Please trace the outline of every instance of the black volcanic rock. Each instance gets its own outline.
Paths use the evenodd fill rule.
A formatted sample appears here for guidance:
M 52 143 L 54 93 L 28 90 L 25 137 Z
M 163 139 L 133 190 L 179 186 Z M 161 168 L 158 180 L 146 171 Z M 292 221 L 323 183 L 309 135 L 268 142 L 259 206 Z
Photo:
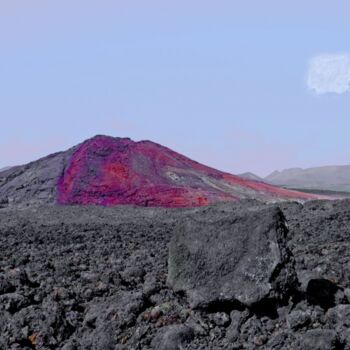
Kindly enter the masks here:
M 289 230 L 285 240 L 296 261 L 295 268 L 302 284 L 292 297 L 280 304 L 276 299 L 265 300 L 250 308 L 238 303 L 218 303 L 206 309 L 192 309 L 187 300 L 181 293 L 176 293 L 166 284 L 167 276 L 168 246 L 181 222 L 191 219 L 212 226 L 217 222 L 223 222 L 264 210 L 269 213 L 272 206 L 262 205 L 254 201 L 242 201 L 238 203 L 221 203 L 213 206 L 187 209 L 142 208 L 126 207 L 109 208 L 95 207 L 58 207 L 52 206 L 19 210 L 0 209 L 0 349 L 9 350 L 19 349 L 86 350 L 102 349 L 125 350 L 151 350 L 171 346 L 188 350 L 245 349 L 349 349 L 350 281 L 349 277 L 350 255 L 350 200 L 329 202 L 311 202 L 304 205 L 296 203 L 278 203 L 287 220 Z M 328 280 L 337 286 L 330 305 L 323 305 L 322 298 L 330 285 L 316 280 Z M 317 287 L 326 288 L 318 293 Z M 213 242 L 214 249 L 218 242 Z
M 213 304 L 235 302 L 251 307 L 265 299 L 283 299 L 291 288 L 296 287 L 296 276 L 290 251 L 286 248 L 286 240 L 287 230 L 282 212 L 276 206 L 262 209 L 252 208 L 222 219 L 209 221 L 190 217 L 186 218 L 177 228 L 171 241 L 168 265 L 168 283 L 176 292 L 183 291 L 187 293 L 191 307 L 208 307 Z
M 0 169 L 0 173 L 10 169 L 12 167 L 8 166 L 6 167 L 4 167 Z
M 194 338 L 194 331 L 189 327 L 181 325 L 176 325 L 174 326 L 170 326 L 162 328 L 155 337 L 152 342 L 152 346 L 156 349 L 161 350 L 179 350 L 184 348 L 184 346 Z
M 343 345 L 340 340 L 338 335 L 334 330 L 326 329 L 320 330 L 309 330 L 303 337 L 300 341 L 298 345 L 298 349 L 309 350 L 333 350 L 344 349 Z
M 131 325 L 135 322 L 137 317 L 142 311 L 144 307 L 144 299 L 142 293 L 122 292 L 106 298 L 96 298 L 93 304 L 89 306 L 85 313 L 82 331 L 82 348 L 98 350 L 114 349 L 114 344 L 118 343 L 118 337 L 122 332 L 123 328 Z
M 56 153 L 31 163 L 24 165 L 12 167 L 7 170 L 0 172 L 0 206 L 21 207 L 25 207 L 43 205 L 54 205 L 57 201 L 57 182 L 59 178 L 63 173 L 74 151 L 74 148 L 64 152 Z

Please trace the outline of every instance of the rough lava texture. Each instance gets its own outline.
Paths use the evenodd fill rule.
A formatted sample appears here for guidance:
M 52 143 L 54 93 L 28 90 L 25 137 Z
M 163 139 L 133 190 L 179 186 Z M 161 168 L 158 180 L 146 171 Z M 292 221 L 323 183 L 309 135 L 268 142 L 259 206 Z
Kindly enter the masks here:
M 236 201 L 240 199 L 251 198 L 263 201 L 279 201 L 284 199 L 305 200 L 320 198 L 315 195 L 282 189 L 265 183 L 252 181 L 207 167 L 158 144 L 148 141 L 135 142 L 127 138 L 116 138 L 105 136 L 96 136 L 67 151 L 54 154 L 23 166 L 15 167 L 0 173 L 0 206 L 27 206 L 51 204 L 74 205 L 94 205 L 113 206 L 123 204 L 142 206 L 171 207 L 190 207 L 203 206 L 218 202 Z
M 221 303 L 236 303 L 251 307 L 266 299 L 282 299 L 291 288 L 295 287 L 297 280 L 294 268 L 294 261 L 289 250 L 286 245 L 287 228 L 285 224 L 285 219 L 279 208 L 275 207 L 261 209 L 251 208 L 215 221 L 211 216 L 209 223 L 206 215 L 202 219 L 189 217 L 184 219 L 177 228 L 171 241 L 168 265 L 168 282 L 176 292 L 183 291 L 188 295 L 191 307 L 205 307 Z
M 25 165 L 13 167 L 7 170 L 0 172 L 0 207 L 28 207 L 42 205 L 53 204 L 57 202 L 58 193 L 57 188 L 57 182 L 64 172 L 64 170 L 75 151 L 75 147 L 65 152 L 56 153 L 48 156 L 37 161 L 32 162 Z
M 215 303 L 203 308 L 192 308 L 186 296 L 173 290 L 167 283 L 169 247 L 180 223 L 189 219 L 208 223 L 212 229 L 215 221 L 222 222 L 225 228 L 236 216 L 239 223 L 244 211 L 253 218 L 245 227 L 250 232 L 254 226 L 254 213 L 276 211 L 275 204 L 262 204 L 255 201 L 243 201 L 196 208 L 184 209 L 77 206 L 51 206 L 22 210 L 0 209 L 0 349 L 9 350 L 55 349 L 62 350 L 201 350 L 205 349 L 248 350 L 309 350 L 349 350 L 350 344 L 350 200 L 338 201 L 313 201 L 302 204 L 289 202 L 277 204 L 286 218 L 289 229 L 283 241 L 291 251 L 295 260 L 295 268 L 300 284 L 278 291 L 282 298 L 264 298 L 254 307 L 238 303 Z M 211 240 L 212 250 L 219 252 L 221 241 Z M 209 274 L 213 266 L 204 266 Z M 212 284 L 213 292 L 221 285 Z M 257 279 L 254 288 L 258 289 L 260 283 Z M 212 279 L 222 280 L 219 274 Z M 231 242 L 234 251 L 236 242 Z M 255 245 L 246 245 L 248 250 Z M 287 270 L 294 271 L 291 265 Z

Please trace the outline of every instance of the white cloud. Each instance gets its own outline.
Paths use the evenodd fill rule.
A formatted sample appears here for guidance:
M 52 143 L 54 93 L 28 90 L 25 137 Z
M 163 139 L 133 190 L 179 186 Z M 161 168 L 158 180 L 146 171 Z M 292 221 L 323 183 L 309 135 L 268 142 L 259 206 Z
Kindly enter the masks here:
M 342 94 L 350 90 L 350 54 L 323 54 L 314 57 L 310 62 L 307 80 L 308 88 L 318 94 L 333 93 Z

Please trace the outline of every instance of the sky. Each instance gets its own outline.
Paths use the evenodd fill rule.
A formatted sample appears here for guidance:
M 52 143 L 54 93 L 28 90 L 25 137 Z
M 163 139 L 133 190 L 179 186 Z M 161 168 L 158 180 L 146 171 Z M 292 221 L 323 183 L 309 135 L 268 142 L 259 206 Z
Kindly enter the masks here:
M 218 0 L 121 1 L 117 0 L 0 0 L 0 168 L 28 162 L 54 152 L 64 150 L 97 134 L 132 138 L 137 141 L 147 139 L 164 145 L 205 164 L 232 173 L 251 171 L 263 177 L 273 171 L 293 167 L 350 164 L 350 20 L 350 2 L 345 0 L 244 1 Z

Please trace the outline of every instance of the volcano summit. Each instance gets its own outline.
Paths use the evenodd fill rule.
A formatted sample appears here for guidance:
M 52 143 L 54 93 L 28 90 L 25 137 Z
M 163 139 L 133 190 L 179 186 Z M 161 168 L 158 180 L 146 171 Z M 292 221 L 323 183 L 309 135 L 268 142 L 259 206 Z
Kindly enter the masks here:
M 54 154 L 23 166 L 19 166 L 0 172 L 0 202 L 2 206 L 25 206 L 49 204 L 74 205 L 102 205 L 106 206 L 125 205 L 175 207 L 191 207 L 207 205 L 218 202 L 236 201 L 240 199 L 251 198 L 269 202 L 289 199 L 298 200 L 305 200 L 318 198 L 313 195 L 283 189 L 260 182 L 250 180 L 216 170 L 196 162 L 161 145 L 148 141 L 135 142 L 128 138 L 115 138 L 107 136 L 96 136 L 64 152 Z

